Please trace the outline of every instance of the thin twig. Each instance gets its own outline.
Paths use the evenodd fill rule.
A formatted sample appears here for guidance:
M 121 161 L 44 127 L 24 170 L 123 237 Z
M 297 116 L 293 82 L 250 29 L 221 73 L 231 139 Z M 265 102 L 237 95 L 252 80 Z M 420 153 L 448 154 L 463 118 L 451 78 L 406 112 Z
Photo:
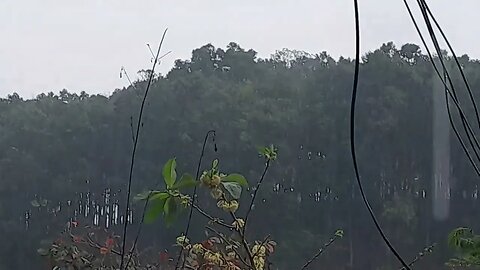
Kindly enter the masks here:
M 269 240 L 271 236 L 269 235 L 267 235 L 267 236 L 262 242 L 260 245 L 260 247 L 261 247 L 265 245 L 268 240 Z M 253 254 L 254 259 L 255 258 L 260 250 L 260 248 Z
M 213 232 L 225 241 L 227 244 L 232 246 L 232 248 L 236 255 L 237 255 L 244 265 L 250 268 L 251 267 L 244 259 L 235 247 L 228 239 L 216 230 L 213 228 L 209 226 L 206 226 L 207 229 L 212 231 Z
M 255 190 L 251 201 L 245 217 L 245 224 L 243 230 L 243 234 L 245 234 L 248 219 L 253 207 L 256 197 L 261 185 L 265 178 L 267 172 L 270 166 L 270 159 L 267 159 L 265 163 L 264 171 L 263 172 L 260 179 L 257 183 L 256 189 Z
M 135 143 L 135 137 L 133 123 L 133 116 L 130 116 L 130 126 L 132 139 L 132 143 Z
M 126 71 L 126 70 L 122 65 L 120 73 L 120 78 L 122 78 L 122 71 L 124 75 L 125 74 L 126 77 L 130 84 L 135 90 L 137 89 L 133 83 L 132 82 L 127 72 Z
M 139 225 L 136 236 L 131 249 L 129 253 L 128 258 L 126 265 L 127 268 L 131 260 L 140 235 L 141 233 L 144 221 L 146 210 L 148 206 L 148 203 L 150 198 L 153 193 L 153 191 L 150 191 L 146 199 L 143 209 L 140 223 L 139 224 Z
M 252 210 L 256 197 L 261 185 L 265 178 L 267 172 L 270 166 L 270 162 L 271 160 L 267 158 L 266 160 L 264 169 L 259 181 L 258 180 L 257 185 L 252 198 L 244 220 L 244 224 L 243 228 L 239 229 L 238 231 L 242 239 L 242 242 L 247 252 L 252 265 L 254 265 L 254 255 L 253 257 L 247 241 L 246 238 L 246 229 L 248 221 L 248 219 Z M 232 211 L 231 214 L 235 222 L 238 219 Z
M 147 43 L 147 46 L 152 56 L 151 60 L 153 63 L 153 59 L 155 58 L 155 56 L 152 50 L 151 49 L 150 44 Z M 159 57 L 158 56 L 158 60 L 160 60 L 172 52 L 173 51 L 168 51 L 168 52 Z
M 153 193 L 151 190 L 146 198 L 141 217 L 141 219 L 138 230 L 136 236 L 136 237 L 131 250 L 130 251 L 128 260 L 126 265 L 128 266 L 133 254 L 132 254 L 137 243 L 144 223 L 144 220 L 149 201 L 150 198 Z M 210 219 L 214 222 L 228 228 L 234 228 L 234 226 L 225 223 L 220 220 L 216 219 L 209 215 L 198 206 L 197 205 L 193 205 L 194 208 L 200 213 Z
M 424 249 L 423 251 L 418 253 L 415 257 L 408 265 L 408 266 L 412 266 L 421 259 L 427 255 L 433 252 L 433 250 L 436 244 L 435 243 L 425 248 Z M 405 267 L 403 267 L 398 270 L 405 270 Z
M 128 216 L 130 209 L 130 201 L 133 171 L 135 160 L 135 155 L 138 143 L 139 136 L 143 113 L 146 101 L 151 84 L 152 80 L 153 80 L 154 72 L 165 36 L 168 29 L 165 29 L 160 42 L 157 52 L 157 57 L 156 57 L 149 77 L 147 86 L 144 94 L 139 113 L 135 139 L 131 159 L 129 175 L 127 192 L 126 205 L 123 233 L 122 238 L 123 236 L 120 270 L 123 270 L 124 262 L 125 250 L 127 234 L 128 222 Z
M 340 238 L 339 236 L 335 234 L 327 243 L 325 243 L 323 247 L 319 249 L 317 253 L 308 261 L 303 266 L 301 269 L 302 270 L 306 269 L 309 265 L 315 261 L 325 250 L 339 238 Z
M 243 231 L 240 227 L 237 231 L 239 234 L 242 240 L 242 243 L 246 251 L 248 256 L 252 266 L 253 264 L 254 266 L 254 256 L 253 256 L 249 246 L 248 247 L 248 242 L 245 235 L 244 230 L 245 232 L 246 221 L 244 224 Z M 237 217 L 234 212 L 230 212 L 231 217 L 233 218 L 234 222 L 236 222 L 238 218 Z M 224 200 L 226 200 L 225 195 L 223 195 Z
M 83 243 L 87 244 L 91 247 L 100 249 L 102 246 L 96 242 L 87 234 L 87 235 L 85 238 L 88 240 L 83 240 L 78 243 Z M 68 235 L 71 239 L 73 241 L 76 236 L 69 232 Z M 112 253 L 120 256 L 121 254 L 121 253 L 112 249 Z
M 101 247 L 102 249 L 102 246 L 96 242 L 89 236 L 87 234 L 87 237 L 86 237 L 88 241 L 87 240 L 87 244 L 91 247 L 100 249 Z M 111 253 L 116 255 L 121 256 L 121 253 L 119 251 L 112 249 L 111 248 Z M 70 236 L 73 237 L 73 235 Z
M 215 145 L 215 151 L 217 151 L 217 148 L 215 142 L 215 137 L 216 135 L 215 130 L 210 130 L 206 133 L 202 147 L 201 153 L 198 161 L 195 179 L 197 181 L 199 180 L 200 172 L 200 170 L 202 162 L 205 152 L 206 144 L 211 133 L 212 135 L 212 139 Z M 190 207 L 190 209 L 188 218 L 184 234 L 185 235 L 185 239 L 187 239 L 189 231 L 193 213 L 193 208 L 197 191 L 197 186 L 195 186 L 191 197 L 192 203 Z M 182 248 L 178 256 L 176 264 L 175 269 L 178 269 L 181 257 L 183 253 L 183 248 Z M 185 264 L 185 259 L 182 264 L 182 270 Z M 182 243 L 182 247 L 183 245 L 185 243 Z
M 194 204 L 191 206 L 201 214 L 210 220 L 211 222 L 216 223 L 229 229 L 234 229 L 237 228 L 233 225 L 228 224 L 222 221 L 221 219 L 217 218 L 214 217 L 210 215 L 202 209 L 196 204 Z

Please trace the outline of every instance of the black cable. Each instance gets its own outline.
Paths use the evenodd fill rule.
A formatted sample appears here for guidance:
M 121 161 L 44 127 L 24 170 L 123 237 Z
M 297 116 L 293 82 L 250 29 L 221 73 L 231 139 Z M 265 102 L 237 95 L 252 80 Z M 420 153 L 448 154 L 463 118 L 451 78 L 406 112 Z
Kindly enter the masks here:
M 454 102 L 455 101 L 459 103 L 454 86 L 445 64 L 443 60 L 443 56 L 441 54 L 441 50 L 437 39 L 435 35 L 434 31 L 427 13 L 427 6 L 425 0 L 416 0 L 421 10 L 428 29 L 429 33 L 439 56 L 439 59 L 447 78 L 455 98 Z M 480 156 L 477 149 L 480 149 L 480 145 L 474 132 L 465 115 L 459 104 L 459 106 L 456 107 L 460 115 L 465 132 L 468 140 L 478 160 L 480 160 Z M 465 79 L 465 83 L 468 84 L 468 83 Z M 472 102 L 475 103 L 474 99 Z
M 356 47 L 355 66 L 353 86 L 352 95 L 351 107 L 350 122 L 350 135 L 351 151 L 352 157 L 357 183 L 359 187 L 362 197 L 364 203 L 374 223 L 377 230 L 391 251 L 406 270 L 410 270 L 410 268 L 401 256 L 392 245 L 382 229 L 367 199 L 360 177 L 359 170 L 356 157 L 355 146 L 355 110 L 356 100 L 358 85 L 359 76 L 360 56 L 360 30 L 359 17 L 358 0 L 354 0 L 355 18 Z
M 468 82 L 465 74 L 459 62 L 455 52 L 439 23 L 438 22 L 428 6 L 424 0 L 424 4 L 425 8 L 429 15 L 432 19 L 443 38 L 447 45 L 456 63 L 458 69 L 461 75 L 466 87 L 469 94 L 469 96 L 474 108 L 476 117 L 477 119 L 478 125 L 480 128 L 480 118 L 478 108 L 470 86 Z
M 478 176 L 480 176 L 480 171 L 478 167 L 475 163 L 463 140 L 460 135 L 456 127 L 452 117 L 450 109 L 450 105 L 448 93 L 448 89 L 446 87 L 445 90 L 445 96 L 447 112 L 450 124 L 456 136 L 469 160 L 471 164 Z M 469 134 L 467 132 L 467 137 L 470 143 L 472 143 L 471 139 Z M 478 156 L 478 155 L 477 152 L 474 153 Z
M 128 183 L 126 203 L 126 207 L 124 221 L 124 225 L 122 237 L 123 237 L 122 246 L 121 257 L 120 270 L 122 270 L 124 265 L 125 250 L 127 234 L 128 222 L 128 217 L 130 209 L 130 204 L 131 190 L 133 175 L 133 171 L 135 160 L 135 156 L 140 132 L 140 128 L 142 125 L 142 117 L 145 105 L 146 100 L 153 78 L 155 69 L 161 49 L 166 33 L 168 29 L 166 29 L 163 34 L 161 41 L 159 45 L 157 53 L 148 81 L 141 105 L 139 113 L 136 131 L 135 139 L 132 152 L 130 167 Z M 128 266 L 124 267 L 127 268 Z
M 441 52 L 440 46 L 437 39 L 426 10 L 426 2 L 423 0 L 416 0 L 421 10 L 430 35 L 435 48 L 439 57 L 440 62 L 444 71 L 446 72 L 446 76 L 450 85 L 451 92 L 453 93 L 456 103 L 461 104 L 457 97 L 454 85 L 450 75 L 449 74 L 445 64 L 443 60 L 443 56 Z M 471 127 L 463 111 L 459 105 L 456 110 L 458 110 L 466 133 L 470 133 L 472 136 L 475 144 L 471 143 L 472 147 L 476 152 L 478 147 L 480 150 L 480 145 L 476 137 L 475 133 Z M 432 61 L 433 63 L 433 58 Z
M 456 94 L 454 90 L 450 91 L 446 83 L 442 77 L 439 70 L 434 61 L 434 58 L 428 46 L 422 33 L 407 1 L 403 0 L 403 1 L 411 19 L 418 34 L 426 50 L 431 63 L 437 75 L 444 86 L 446 92 L 452 99 L 460 115 L 464 115 L 463 111 L 460 106 L 457 100 Z M 455 134 L 470 162 L 472 166 L 475 170 L 478 176 L 480 176 L 480 171 L 474 161 L 469 152 L 454 123 L 449 106 L 448 99 L 447 100 L 447 110 L 449 118 L 450 123 Z M 472 142 L 469 134 L 466 129 L 466 119 L 462 117 L 462 123 L 467 134 L 470 143 L 473 148 L 473 142 Z M 478 153 L 476 152 L 474 147 L 474 150 L 478 158 Z M 441 54 L 438 55 L 441 56 Z

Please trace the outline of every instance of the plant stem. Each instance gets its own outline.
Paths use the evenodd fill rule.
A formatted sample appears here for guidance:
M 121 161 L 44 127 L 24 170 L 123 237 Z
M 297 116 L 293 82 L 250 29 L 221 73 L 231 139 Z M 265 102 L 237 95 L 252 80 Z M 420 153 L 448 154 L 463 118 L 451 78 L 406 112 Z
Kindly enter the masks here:
M 126 204 L 126 208 L 124 218 L 124 224 L 122 238 L 123 238 L 121 254 L 121 259 L 120 270 L 122 270 L 124 265 L 125 250 L 126 244 L 127 233 L 128 225 L 128 217 L 130 210 L 130 205 L 131 189 L 133 176 L 133 172 L 135 160 L 135 156 L 139 138 L 140 132 L 140 128 L 142 125 L 142 118 L 147 96 L 155 73 L 155 68 L 157 64 L 161 49 L 166 33 L 168 29 L 165 29 L 160 43 L 158 48 L 157 53 L 148 81 L 141 105 L 138 118 L 136 131 L 134 143 L 131 158 L 129 175 L 127 193 Z
M 315 261 L 325 250 L 339 238 L 339 236 L 335 235 L 326 243 L 325 243 L 323 247 L 319 249 L 317 253 L 308 261 L 303 266 L 301 269 L 302 270 L 306 269 L 309 265 Z
M 213 141 L 215 142 L 215 130 L 210 130 L 206 133 L 203 144 L 197 167 L 195 180 L 199 181 L 200 174 L 200 170 L 202 162 L 205 152 L 206 145 L 210 134 L 213 134 Z M 191 223 L 193 212 L 193 208 L 196 195 L 197 191 L 197 186 L 195 186 L 193 192 L 192 197 L 192 201 L 186 226 L 184 236 L 185 234 L 185 240 L 188 236 L 188 235 Z M 176 264 L 175 269 L 178 269 L 178 267 L 181 257 L 183 253 L 183 248 L 182 248 L 177 259 L 177 263 Z M 185 265 L 185 259 L 182 264 L 182 270 Z M 215 143 L 215 152 L 216 150 L 217 152 L 217 148 Z
M 197 212 L 198 212 L 210 220 L 214 223 L 216 223 L 229 229 L 235 229 L 235 226 L 233 225 L 228 224 L 224 222 L 219 219 L 212 216 L 207 213 L 197 205 L 196 204 L 192 204 L 193 209 L 197 210 Z
M 270 159 L 267 159 L 265 163 L 264 169 L 260 179 L 257 183 L 257 185 L 255 190 L 251 201 L 245 217 L 245 224 L 243 229 L 243 233 L 244 235 L 246 230 L 248 219 L 249 217 L 256 198 L 256 197 L 261 185 L 265 178 L 267 172 L 270 166 Z
M 408 264 L 409 267 L 412 266 L 421 259 L 427 255 L 433 252 L 433 248 L 435 247 L 435 244 L 433 244 L 427 247 L 421 252 L 419 252 L 417 256 Z M 405 270 L 405 267 L 403 267 L 398 270 Z
M 216 230 L 214 228 L 207 226 L 206 227 L 206 228 L 212 231 L 218 235 L 223 240 L 229 245 L 232 245 L 230 246 L 235 247 L 234 246 L 229 240 Z M 250 265 L 246 262 L 238 251 L 237 249 L 233 248 L 233 249 L 236 254 L 242 262 L 246 266 L 250 268 L 253 267 Z

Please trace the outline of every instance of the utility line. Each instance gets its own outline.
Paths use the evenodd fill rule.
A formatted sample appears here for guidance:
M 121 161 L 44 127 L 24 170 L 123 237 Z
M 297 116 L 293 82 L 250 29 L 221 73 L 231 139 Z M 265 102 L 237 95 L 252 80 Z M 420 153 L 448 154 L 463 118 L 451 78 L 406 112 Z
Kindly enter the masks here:
M 354 0 L 355 22 L 356 47 L 355 66 L 353 86 L 352 95 L 351 107 L 350 122 L 350 135 L 351 151 L 355 174 L 358 186 L 360 190 L 363 201 L 374 223 L 377 230 L 380 234 L 383 240 L 387 245 L 391 251 L 406 270 L 410 270 L 411 269 L 399 253 L 393 246 L 382 229 L 380 225 L 366 196 L 360 177 L 357 161 L 355 147 L 355 111 L 359 77 L 360 55 L 360 30 L 359 15 L 358 0 Z

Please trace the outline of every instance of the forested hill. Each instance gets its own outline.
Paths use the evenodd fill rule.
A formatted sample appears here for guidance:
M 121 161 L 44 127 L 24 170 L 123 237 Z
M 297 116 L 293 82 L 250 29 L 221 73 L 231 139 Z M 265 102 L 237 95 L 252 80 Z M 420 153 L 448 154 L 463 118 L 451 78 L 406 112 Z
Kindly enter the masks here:
M 286 50 L 279 51 L 267 59 L 258 59 L 254 50 L 246 50 L 231 42 L 225 50 L 206 45 L 193 51 L 190 60 L 177 60 L 168 75 L 156 77 L 147 100 L 140 138 L 133 188 L 138 191 L 155 186 L 160 179 L 162 163 L 175 156 L 182 171 L 194 172 L 205 133 L 215 128 L 218 152 L 225 168 L 241 172 L 254 183 L 262 169 L 262 162 L 257 159 L 256 147 L 273 143 L 279 148 L 279 157 L 263 186 L 261 203 L 255 206 L 253 221 L 260 235 L 270 234 L 280 244 L 273 263 L 283 269 L 296 269 L 338 228 L 345 230 L 345 237 L 331 248 L 317 264 L 325 269 L 399 269 L 381 241 L 360 201 L 354 178 L 349 146 L 349 115 L 354 64 L 351 59 L 334 59 L 326 53 L 315 54 Z M 107 189 L 115 193 L 115 200 L 123 201 L 132 146 L 132 131 L 146 84 L 146 80 L 137 80 L 131 87 L 115 91 L 110 97 L 66 92 L 41 94 L 33 100 L 24 100 L 15 93 L 0 101 L 0 236 L 0 269 L 40 269 L 41 260 L 35 252 L 41 240 L 54 238 L 71 215 L 75 215 L 75 204 L 87 194 L 98 195 Z M 476 227 L 480 216 L 476 194 L 478 182 L 455 137 L 451 136 L 451 159 L 452 187 L 449 219 L 437 222 L 432 216 L 432 94 L 440 90 L 427 56 L 414 44 L 403 45 L 400 49 L 389 43 L 363 56 L 360 74 L 356 136 L 360 169 L 372 205 L 391 240 L 407 258 L 412 258 L 429 243 L 440 243 L 434 254 L 418 263 L 418 269 L 439 269 L 449 257 L 445 245 L 447 232 L 459 225 Z M 480 93 L 480 62 L 463 55 L 460 60 L 476 98 Z M 174 234 L 158 224 L 146 230 L 155 236 L 149 239 L 167 239 Z M 30 204 L 33 199 L 46 200 L 50 210 L 42 212 Z M 461 101 L 467 95 L 455 75 Z M 171 242 L 161 240 L 159 245 L 166 248 Z M 474 110 L 466 106 L 467 116 Z M 89 216 L 84 218 L 86 223 L 94 220 Z M 450 57 L 446 65 L 454 66 Z

